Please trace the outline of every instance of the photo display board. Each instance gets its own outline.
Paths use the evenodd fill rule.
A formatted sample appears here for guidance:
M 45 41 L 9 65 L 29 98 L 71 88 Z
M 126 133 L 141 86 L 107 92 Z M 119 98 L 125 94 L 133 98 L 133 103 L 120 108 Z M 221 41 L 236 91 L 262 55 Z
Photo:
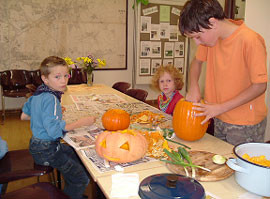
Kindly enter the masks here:
M 162 65 L 165 66 L 170 64 L 173 65 L 180 70 L 184 77 L 185 72 L 187 52 L 187 38 L 182 36 L 179 30 L 178 25 L 179 18 L 181 10 L 185 1 L 180 1 L 170 4 L 173 2 L 155 3 L 151 2 L 147 5 L 142 5 L 138 6 L 137 27 L 137 56 L 136 79 L 136 84 L 149 84 L 153 75 L 158 67 Z

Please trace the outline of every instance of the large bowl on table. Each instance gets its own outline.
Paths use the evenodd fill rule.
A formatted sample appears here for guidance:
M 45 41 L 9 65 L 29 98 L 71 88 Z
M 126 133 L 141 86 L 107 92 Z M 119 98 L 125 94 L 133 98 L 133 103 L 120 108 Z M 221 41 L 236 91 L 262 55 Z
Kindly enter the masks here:
M 251 157 L 265 155 L 266 159 L 270 160 L 270 144 L 266 143 L 244 143 L 235 146 L 233 150 L 237 158 L 231 158 L 227 161 L 227 165 L 232 169 L 235 170 L 235 179 L 238 184 L 250 192 L 263 196 L 270 197 L 270 167 L 264 166 L 257 164 L 251 162 L 243 158 L 243 154 L 247 154 Z

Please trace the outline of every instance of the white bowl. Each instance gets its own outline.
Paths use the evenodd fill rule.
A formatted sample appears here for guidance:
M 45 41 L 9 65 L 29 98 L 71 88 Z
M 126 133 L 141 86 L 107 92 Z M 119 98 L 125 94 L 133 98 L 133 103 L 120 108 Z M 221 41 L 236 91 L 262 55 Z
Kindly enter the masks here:
M 266 159 L 270 160 L 270 144 L 264 143 L 244 143 L 238 145 L 234 147 L 234 154 L 238 157 L 235 159 L 231 158 L 227 161 L 227 165 L 232 169 L 236 171 L 235 174 L 235 179 L 238 184 L 247 190 L 258 195 L 270 197 L 270 167 L 262 166 L 248 161 L 241 157 L 245 154 L 245 153 L 252 157 L 252 156 L 256 156 L 265 155 Z

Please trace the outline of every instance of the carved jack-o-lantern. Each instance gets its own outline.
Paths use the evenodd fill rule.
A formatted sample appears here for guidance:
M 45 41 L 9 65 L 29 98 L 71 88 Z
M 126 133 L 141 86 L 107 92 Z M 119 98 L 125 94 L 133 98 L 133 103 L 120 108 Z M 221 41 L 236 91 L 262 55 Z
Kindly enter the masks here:
M 139 159 L 143 157 L 147 151 L 148 145 L 146 139 L 142 134 L 135 130 L 131 130 L 127 129 L 126 130 L 118 131 L 105 131 L 100 134 L 97 138 L 96 143 L 96 150 L 97 154 L 107 160 L 115 162 L 122 163 L 131 162 Z

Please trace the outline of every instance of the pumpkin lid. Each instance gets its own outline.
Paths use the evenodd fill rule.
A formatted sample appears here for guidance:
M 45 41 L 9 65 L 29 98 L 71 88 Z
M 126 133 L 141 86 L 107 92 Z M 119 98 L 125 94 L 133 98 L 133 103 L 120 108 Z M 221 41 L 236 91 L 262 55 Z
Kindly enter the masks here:
M 172 174 L 166 173 L 168 174 L 158 174 L 150 176 L 146 178 L 140 183 L 139 190 L 139 196 L 143 199 L 174 199 L 178 198 L 185 199 L 204 199 L 205 197 L 205 192 L 203 186 L 197 181 L 191 178 L 181 175 L 176 174 Z

